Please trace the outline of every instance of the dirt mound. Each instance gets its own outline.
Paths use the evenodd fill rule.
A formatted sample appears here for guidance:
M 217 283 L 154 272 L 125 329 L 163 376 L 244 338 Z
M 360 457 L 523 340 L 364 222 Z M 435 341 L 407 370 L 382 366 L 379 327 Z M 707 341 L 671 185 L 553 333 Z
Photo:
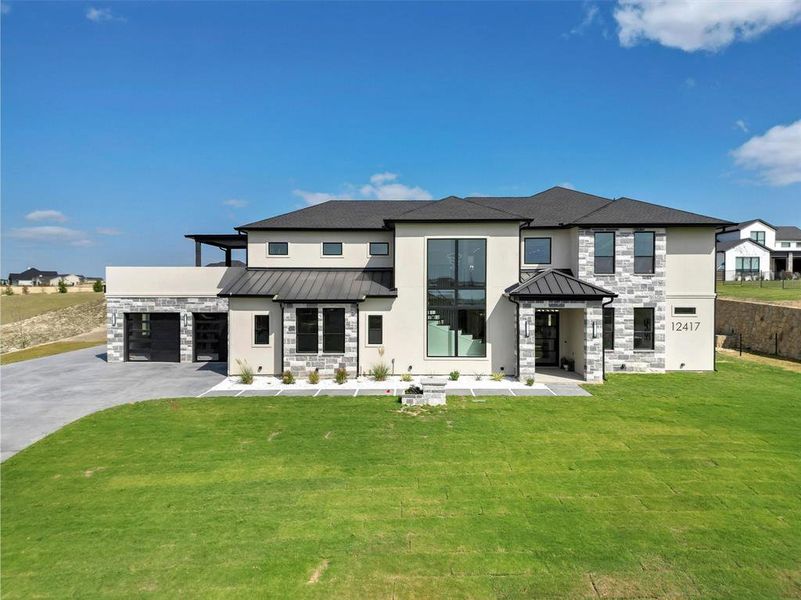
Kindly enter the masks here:
M 41 344 L 58 341 L 91 331 L 104 325 L 106 316 L 105 300 L 101 299 L 89 302 L 50 312 L 0 327 L 0 353 L 10 352 Z

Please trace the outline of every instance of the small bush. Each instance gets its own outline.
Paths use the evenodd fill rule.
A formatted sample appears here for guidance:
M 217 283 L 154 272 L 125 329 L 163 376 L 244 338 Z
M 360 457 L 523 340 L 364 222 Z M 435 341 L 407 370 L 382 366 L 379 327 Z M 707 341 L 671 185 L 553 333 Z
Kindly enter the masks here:
M 528 377 L 525 382 L 526 385 L 529 386 L 533 386 L 535 382 L 535 379 L 532 377 Z
M 493 372 L 490 377 L 494 381 L 498 382 L 503 381 L 504 377 L 504 373 L 500 372 Z
M 22 294 L 27 295 L 30 293 L 29 286 L 25 285 L 23 286 L 22 287 Z
M 474 373 L 475 381 L 482 381 L 483 377 L 483 375 L 479 373 Z
M 96 292 L 103 292 L 103 285 L 102 281 L 98 280 L 95 280 L 93 284 L 93 291 Z
M 423 392 L 422 388 L 418 386 L 412 385 L 405 390 L 404 394 L 409 395 L 419 395 L 423 393 Z
M 14 295 L 14 291 L 12 287 L 9 285 L 4 288 L 3 294 L 9 296 Z
M 411 373 L 406 372 L 408 373 L 403 373 L 401 376 L 401 381 L 406 382 L 411 382 L 413 378 L 411 374 Z
M 320 380 L 320 376 L 318 371 L 316 370 L 309 373 L 308 380 L 309 383 L 314 385 L 319 384 Z
M 371 374 L 376 381 L 385 381 L 389 373 L 389 366 L 385 363 L 381 362 L 372 366 L 371 370 Z
M 290 385 L 295 383 L 295 378 L 291 371 L 289 370 L 285 370 L 282 374 L 282 375 L 281 379 L 283 384 L 285 384 Z
M 58 292 L 61 293 L 67 293 L 67 286 L 63 279 L 58 282 Z
M 249 365 L 246 360 L 237 359 L 236 361 L 239 367 L 240 373 L 240 382 L 243 384 L 249 385 L 253 383 L 254 378 L 252 369 Z
M 348 379 L 347 372 L 345 368 L 338 368 L 335 372 L 335 382 L 341 385 L 345 383 Z
M 459 371 L 453 370 L 455 371 L 451 371 L 449 375 L 449 379 L 452 381 L 456 381 L 458 380 L 460 375 Z

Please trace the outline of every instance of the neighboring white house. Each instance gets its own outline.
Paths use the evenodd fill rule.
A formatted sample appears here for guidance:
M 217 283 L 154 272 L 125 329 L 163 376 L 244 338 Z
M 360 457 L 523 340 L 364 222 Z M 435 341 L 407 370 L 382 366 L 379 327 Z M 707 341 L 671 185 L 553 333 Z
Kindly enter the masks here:
M 53 286 L 57 286 L 61 280 L 68 286 L 74 286 L 83 283 L 84 278 L 82 276 L 73 274 L 59 274 L 49 279 L 47 285 Z
M 9 282 L 11 285 L 30 286 L 49 285 L 49 281 L 54 277 L 58 276 L 57 271 L 42 271 L 34 267 L 30 267 L 21 273 L 9 273 Z
M 717 236 L 717 256 L 716 260 L 718 277 L 725 280 L 770 279 L 789 277 L 797 277 L 801 269 L 801 229 L 795 226 L 774 226 L 762 220 L 756 219 L 721 229 Z
M 384 360 L 395 374 L 500 373 L 525 379 L 541 368 L 568 366 L 588 381 L 601 381 L 604 371 L 653 372 L 714 369 L 715 233 L 729 222 L 626 198 L 612 200 L 559 187 L 525 198 L 447 198 L 435 201 L 331 201 L 238 227 L 236 234 L 189 235 L 196 242 L 195 267 L 107 267 L 108 361 L 226 361 L 230 375 L 240 372 L 240 360 L 262 375 L 289 371 L 303 378 L 313 371 L 329 377 L 340 367 L 352 374 L 368 372 L 372 365 Z M 225 250 L 227 266 L 201 267 L 202 244 Z M 232 266 L 231 251 L 246 250 L 246 266 Z

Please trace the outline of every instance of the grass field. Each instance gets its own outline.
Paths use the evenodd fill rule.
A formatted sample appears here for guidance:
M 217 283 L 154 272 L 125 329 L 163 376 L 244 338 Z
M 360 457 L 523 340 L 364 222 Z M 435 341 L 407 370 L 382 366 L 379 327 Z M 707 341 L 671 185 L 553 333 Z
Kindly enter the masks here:
M 765 281 L 762 288 L 758 282 L 743 282 L 742 285 L 735 283 L 722 284 L 719 281 L 716 286 L 716 291 L 719 297 L 726 298 L 747 299 L 767 301 L 801 301 L 801 282 L 797 281 L 787 282 L 786 286 L 793 286 L 782 289 L 780 281 Z
M 93 340 L 56 342 L 37 346 L 14 352 L 10 352 L 5 354 L 0 354 L 0 364 L 4 365 L 31 359 L 45 357 L 81 349 L 97 346 L 104 343 L 104 340 L 99 338 Z
M 27 319 L 48 312 L 104 298 L 102 293 L 86 292 L 76 292 L 63 294 L 58 293 L 46 294 L 40 294 L 32 293 L 27 295 L 17 294 L 12 296 L 0 295 L 0 324 L 5 324 Z
M 801 596 L 801 375 L 725 356 L 717 374 L 614 375 L 606 385 L 590 387 L 594 397 L 450 398 L 446 408 L 403 410 L 391 398 L 213 398 L 163 400 L 123 406 L 82 419 L 8 460 L 2 468 L 2 586 L 4 598 L 139 597 L 486 598 L 772 598 Z

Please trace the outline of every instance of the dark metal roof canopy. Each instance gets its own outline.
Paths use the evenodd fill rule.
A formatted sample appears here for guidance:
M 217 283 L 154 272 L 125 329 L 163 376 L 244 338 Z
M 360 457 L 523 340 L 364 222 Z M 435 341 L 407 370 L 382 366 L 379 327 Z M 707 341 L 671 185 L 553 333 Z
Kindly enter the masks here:
M 231 252 L 235 249 L 247 249 L 247 236 L 242 234 L 189 234 L 184 237 L 195 241 L 195 266 L 202 266 L 202 255 L 201 248 L 203 244 L 216 247 L 225 251 L 225 266 L 231 266 Z
M 558 270 L 552 269 L 547 269 L 522 282 L 509 287 L 504 291 L 508 296 L 516 298 L 559 300 L 597 300 L 617 297 L 616 293 L 610 291 L 581 280 Z
M 218 295 L 223 296 L 266 296 L 280 302 L 359 302 L 368 297 L 397 297 L 397 291 L 392 288 L 392 269 L 297 269 L 283 268 L 281 269 L 253 269 L 245 271 L 239 278 L 224 287 Z

